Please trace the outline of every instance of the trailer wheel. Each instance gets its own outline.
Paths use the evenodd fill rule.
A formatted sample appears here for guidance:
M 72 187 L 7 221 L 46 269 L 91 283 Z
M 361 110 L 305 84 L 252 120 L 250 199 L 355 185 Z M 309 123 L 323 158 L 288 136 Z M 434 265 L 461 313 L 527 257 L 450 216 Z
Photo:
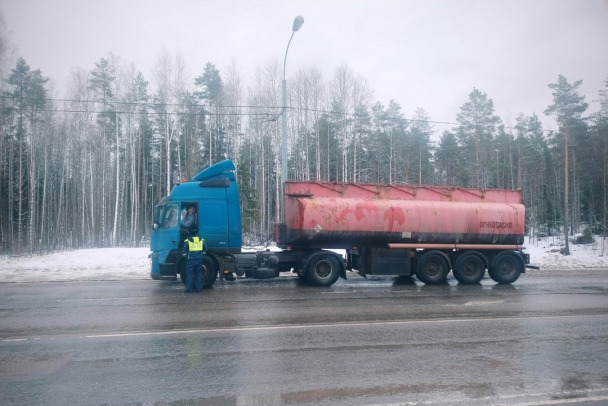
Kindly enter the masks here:
M 340 273 L 340 264 L 336 258 L 336 257 L 330 254 L 320 254 L 313 257 L 307 265 L 306 270 L 306 278 L 310 284 L 317 286 L 329 286 L 336 282 Z
M 420 259 L 418 260 L 416 268 L 416 275 L 419 280 L 426 284 L 441 284 L 445 283 L 450 269 L 448 261 L 444 254 L 438 251 L 429 251 L 422 255 Z
M 486 265 L 484 260 L 477 252 L 466 252 L 457 259 L 453 271 L 454 276 L 461 284 L 475 284 L 480 282 L 484 277 Z
M 218 272 L 218 268 L 215 260 L 207 255 L 205 255 L 203 259 L 203 266 L 202 264 L 203 272 L 203 288 L 208 288 L 213 285 L 217 278 Z M 180 264 L 179 272 L 181 281 L 185 284 L 186 282 L 186 260 L 183 260 Z
M 525 265 L 523 260 L 516 252 L 500 252 L 493 260 L 489 269 L 489 275 L 495 282 L 503 284 L 509 284 L 516 281 L 524 270 Z

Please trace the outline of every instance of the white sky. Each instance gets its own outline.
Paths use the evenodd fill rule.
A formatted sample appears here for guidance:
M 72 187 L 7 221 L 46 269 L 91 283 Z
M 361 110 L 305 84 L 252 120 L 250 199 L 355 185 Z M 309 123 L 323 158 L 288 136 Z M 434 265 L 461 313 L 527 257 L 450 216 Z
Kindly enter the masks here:
M 287 64 L 287 77 L 301 68 L 317 66 L 328 81 L 342 62 L 367 80 L 375 93 L 375 98 L 386 106 L 391 98 L 398 101 L 407 117 L 419 106 L 430 114 L 431 120 L 453 122 L 474 87 L 487 94 L 506 125 L 514 125 L 518 113 L 536 113 L 548 129 L 555 129 L 554 122 L 542 113 L 553 100 L 547 84 L 556 82 L 560 73 L 570 81 L 583 80 L 580 91 L 591 105 L 588 114 L 597 110 L 596 99 L 608 76 L 608 0 L 240 0 L 0 0 L 0 6 L 11 42 L 32 69 L 39 69 L 54 81 L 54 97 L 63 97 L 72 67 L 93 69 L 95 63 L 112 52 L 126 62 L 131 63 L 151 81 L 151 72 L 164 48 L 172 55 L 181 54 L 193 78 L 202 74 L 206 63 L 211 62 L 222 72 L 235 60 L 248 86 L 256 70 L 276 59 L 281 65 L 295 15 L 302 15 L 306 21 L 291 43 Z M 435 124 L 436 131 L 453 127 Z

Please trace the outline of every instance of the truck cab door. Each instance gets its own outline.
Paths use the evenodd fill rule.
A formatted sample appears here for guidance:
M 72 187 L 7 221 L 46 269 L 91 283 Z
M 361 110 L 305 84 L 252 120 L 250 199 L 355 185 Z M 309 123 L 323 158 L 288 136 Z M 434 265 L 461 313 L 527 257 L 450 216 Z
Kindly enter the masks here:
M 161 249 L 167 253 L 173 249 L 177 249 L 180 242 L 180 236 L 178 227 L 180 211 L 179 204 L 171 202 L 163 206 L 159 216 L 159 221 L 155 244 L 157 244 L 158 249 L 163 248 Z M 156 251 L 154 246 L 151 250 Z M 166 254 L 161 256 L 165 258 Z

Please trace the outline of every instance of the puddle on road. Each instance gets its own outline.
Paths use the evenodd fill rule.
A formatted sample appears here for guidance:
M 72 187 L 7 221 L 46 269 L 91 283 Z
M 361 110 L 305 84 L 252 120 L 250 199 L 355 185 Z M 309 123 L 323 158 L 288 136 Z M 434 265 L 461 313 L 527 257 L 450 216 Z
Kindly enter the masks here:
M 9 381 L 14 380 L 29 380 L 38 378 L 44 375 L 48 375 L 54 373 L 62 367 L 69 363 L 75 355 L 74 353 L 42 353 L 40 354 L 16 354 L 0 355 L 0 379 Z
M 349 388 L 323 389 L 285 393 L 281 394 L 281 400 L 285 403 L 297 404 L 298 403 L 315 403 L 334 400 L 369 396 L 373 397 L 388 396 L 394 396 L 417 393 L 448 392 L 460 392 L 470 398 L 480 398 L 494 395 L 494 390 L 492 385 L 488 384 L 466 384 L 462 385 L 422 384 L 417 385 L 398 385 L 378 386 L 367 388 Z

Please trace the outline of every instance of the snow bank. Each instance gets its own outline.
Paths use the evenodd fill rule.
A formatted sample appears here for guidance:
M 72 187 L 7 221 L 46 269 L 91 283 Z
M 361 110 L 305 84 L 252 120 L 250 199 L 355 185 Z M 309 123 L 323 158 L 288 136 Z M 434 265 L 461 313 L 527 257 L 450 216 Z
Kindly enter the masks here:
M 68 281 L 75 280 L 85 281 L 108 280 L 150 279 L 149 273 L 150 271 L 149 248 L 99 248 L 57 252 L 53 254 L 15 257 L 0 256 L 0 282 Z
M 544 270 L 572 270 L 581 269 L 608 268 L 608 239 L 603 239 L 596 236 L 594 244 L 575 245 L 571 243 L 569 246 L 570 252 L 569 256 L 562 255 L 561 251 L 564 247 L 563 240 L 557 240 L 551 237 L 546 238 L 538 242 L 531 243 L 526 237 L 525 244 L 526 248 L 525 252 L 529 253 L 531 257 L 531 263 L 539 266 Z
M 0 256 L 0 282 L 71 281 L 124 280 L 144 279 L 148 281 L 150 271 L 149 248 L 100 248 L 58 252 L 54 254 L 16 257 Z M 540 266 L 542 270 L 608 269 L 608 239 L 596 238 L 596 243 L 587 245 L 570 245 L 571 256 L 564 256 L 559 252 L 562 247 L 557 240 L 550 238 L 537 242 L 531 243 L 526 239 L 526 252 L 530 254 L 532 264 Z

